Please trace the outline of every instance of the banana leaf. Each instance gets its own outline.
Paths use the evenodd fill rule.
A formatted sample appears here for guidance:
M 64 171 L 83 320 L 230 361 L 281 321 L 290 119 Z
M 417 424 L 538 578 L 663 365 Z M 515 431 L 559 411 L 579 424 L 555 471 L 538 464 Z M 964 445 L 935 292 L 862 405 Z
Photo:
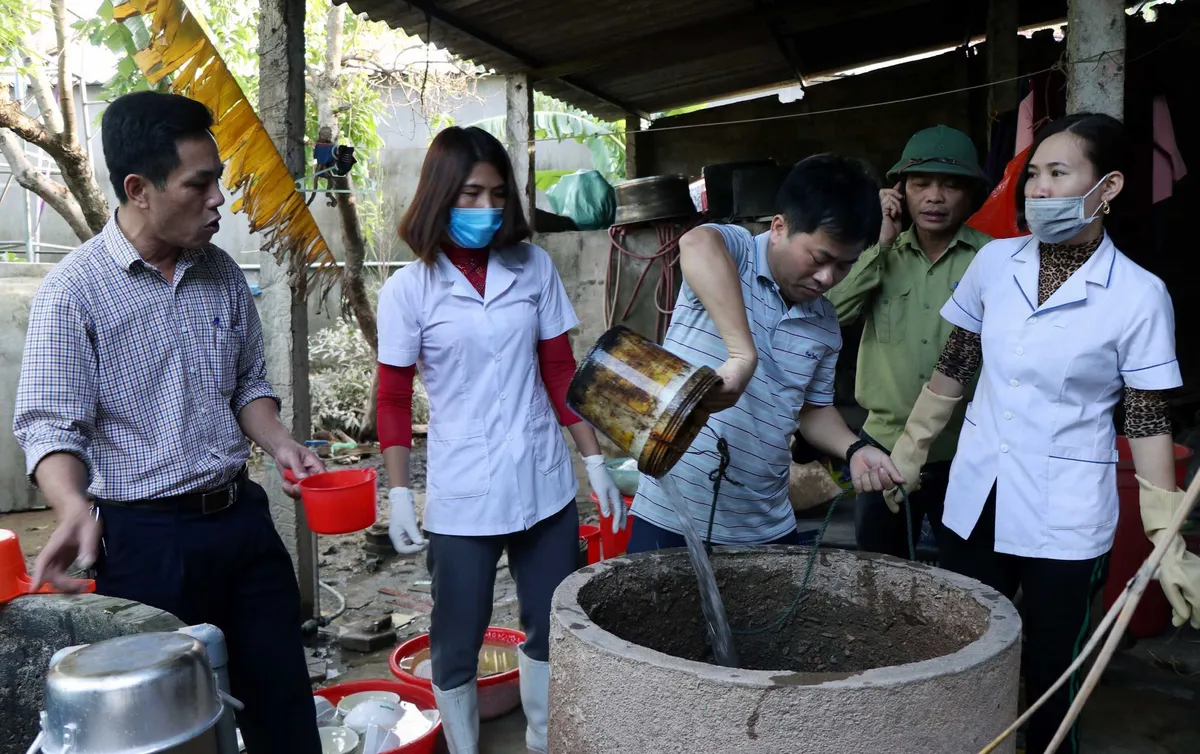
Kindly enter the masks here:
M 340 274 L 334 258 L 278 150 L 214 44 L 212 34 L 201 16 L 194 12 L 184 0 L 129 0 L 113 7 L 113 19 L 122 22 L 153 16 L 146 35 L 144 24 L 132 23 L 136 31 L 131 35 L 138 47 L 131 57 L 152 83 L 169 77 L 171 91 L 203 102 L 212 112 L 215 121 L 212 132 L 227 168 L 222 183 L 237 197 L 230 210 L 247 215 L 252 232 L 265 233 L 280 264 L 300 256 L 306 264 L 318 265 L 316 273 L 327 287 Z

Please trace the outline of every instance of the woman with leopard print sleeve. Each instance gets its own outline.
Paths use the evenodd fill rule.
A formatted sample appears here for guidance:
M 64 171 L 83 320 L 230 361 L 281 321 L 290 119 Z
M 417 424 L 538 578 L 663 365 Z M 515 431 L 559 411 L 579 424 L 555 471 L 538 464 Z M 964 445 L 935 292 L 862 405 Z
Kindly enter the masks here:
M 1104 231 L 1103 220 L 1125 180 L 1116 163 L 1122 151 L 1122 124 L 1106 115 L 1074 114 L 1048 125 L 1038 136 L 1018 192 L 1018 218 L 1033 236 L 992 241 L 980 250 L 941 313 L 955 327 L 930 382 L 924 388 L 892 456 L 904 479 L 916 480 L 929 448 L 982 363 L 979 388 L 968 407 L 946 495 L 941 566 L 978 579 L 1011 598 L 1022 589 L 1025 627 L 1024 664 L 1027 699 L 1037 700 L 1072 662 L 1087 630 L 1091 599 L 1104 583 L 1118 516 L 1114 408 L 1124 393 L 1128 417 L 1126 424 L 1139 481 L 1144 526 L 1152 538 L 1164 527 L 1183 498 L 1175 483 L 1173 444 L 1163 391 L 1182 385 L 1175 354 L 1173 306 L 1163 282 L 1121 254 Z M 1200 562 L 1179 544 L 1163 563 L 1160 579 L 1173 604 L 1176 622 L 1200 623 Z M 1077 685 L 1073 678 L 1032 719 L 1025 737 L 1027 754 L 1043 753 L 1064 716 Z M 1078 731 L 1072 730 L 1064 750 L 1078 751 Z

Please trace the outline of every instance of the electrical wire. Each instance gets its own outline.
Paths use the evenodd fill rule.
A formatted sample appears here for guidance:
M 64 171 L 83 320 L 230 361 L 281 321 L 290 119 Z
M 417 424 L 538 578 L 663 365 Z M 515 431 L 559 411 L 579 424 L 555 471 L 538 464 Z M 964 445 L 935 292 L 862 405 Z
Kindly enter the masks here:
M 618 321 L 625 321 L 629 316 L 644 282 L 657 262 L 660 267 L 659 279 L 653 294 L 653 304 L 656 310 L 654 330 L 656 342 L 661 343 L 669 326 L 674 307 L 674 299 L 679 258 L 679 239 L 702 221 L 698 217 L 682 223 L 671 221 L 654 221 L 649 223 L 655 227 L 659 248 L 651 254 L 640 254 L 627 248 L 627 234 L 630 226 L 614 226 L 609 229 L 610 243 L 610 255 L 606 271 L 604 309 L 606 329 L 610 328 Z M 619 320 L 616 315 L 619 304 L 620 282 L 623 259 L 627 258 L 647 262 L 636 282 Z
M 715 122 L 684 124 L 655 128 L 641 132 L 658 134 L 663 132 L 750 124 L 809 117 L 855 111 L 908 103 L 968 92 L 1021 80 L 1073 66 L 1102 62 L 1115 54 L 1124 53 L 1124 49 L 1104 51 L 1088 57 L 1073 61 L 1059 61 L 1048 67 L 1018 75 L 921 95 L 826 109 Z M 1156 47 L 1128 60 L 1127 63 L 1139 61 L 1167 46 L 1195 32 L 1196 28 L 1190 28 L 1182 33 L 1165 41 Z M 557 137 L 543 137 L 526 140 L 530 144 L 541 142 L 558 142 L 563 140 Z M 581 137 L 585 139 L 609 137 L 617 134 L 607 133 Z

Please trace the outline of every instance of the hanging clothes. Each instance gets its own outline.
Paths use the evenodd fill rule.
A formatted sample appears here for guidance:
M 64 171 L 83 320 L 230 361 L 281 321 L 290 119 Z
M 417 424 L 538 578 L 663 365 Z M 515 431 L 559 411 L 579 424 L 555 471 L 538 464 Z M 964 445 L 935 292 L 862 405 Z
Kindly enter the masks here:
M 1153 133 L 1152 172 L 1152 203 L 1156 204 L 1172 196 L 1174 184 L 1187 175 L 1187 168 L 1179 151 L 1167 102 L 1165 96 L 1159 95 L 1154 98 L 1152 103 Z
M 991 134 L 988 152 L 982 166 L 984 172 L 987 177 L 989 186 L 994 187 L 1003 179 L 1007 165 L 1014 155 L 1013 146 L 1019 134 L 1018 111 L 1014 109 L 999 113 L 991 125 Z
M 1014 155 L 1019 154 L 1032 145 L 1035 137 L 1035 93 L 1032 89 L 1019 104 L 1018 111 L 1018 119 Z

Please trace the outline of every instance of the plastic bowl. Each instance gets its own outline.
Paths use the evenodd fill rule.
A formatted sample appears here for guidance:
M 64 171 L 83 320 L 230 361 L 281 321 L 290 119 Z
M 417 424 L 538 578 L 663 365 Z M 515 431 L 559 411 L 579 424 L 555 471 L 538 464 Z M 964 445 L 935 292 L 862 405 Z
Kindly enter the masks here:
M 520 705 L 519 670 L 515 668 L 506 672 L 478 679 L 478 708 L 481 721 L 488 721 L 508 714 Z M 429 647 L 429 636 L 426 632 L 398 646 L 389 657 L 389 666 L 393 675 L 403 684 L 426 690 L 432 695 L 431 680 L 418 677 L 402 669 L 401 661 Z M 519 646 L 525 639 L 524 633 L 519 630 L 490 626 L 485 634 L 485 641 Z
M 636 495 L 640 477 L 640 473 L 637 468 L 635 459 L 627 457 L 609 460 L 604 464 L 622 495 L 629 496 Z
M 401 700 L 412 703 L 419 709 L 423 711 L 438 709 L 432 691 L 411 685 L 389 680 L 380 679 L 339 684 L 315 691 L 315 695 L 324 697 L 336 706 L 346 695 L 366 691 L 386 691 L 398 694 Z M 441 716 L 428 733 L 418 739 L 396 749 L 390 750 L 384 754 L 434 754 L 442 727 Z
M 329 535 L 344 534 L 367 529 L 375 523 L 377 494 L 376 487 L 377 473 L 374 468 L 363 468 L 332 471 L 307 477 L 299 481 L 300 490 L 309 529 L 315 533 Z

